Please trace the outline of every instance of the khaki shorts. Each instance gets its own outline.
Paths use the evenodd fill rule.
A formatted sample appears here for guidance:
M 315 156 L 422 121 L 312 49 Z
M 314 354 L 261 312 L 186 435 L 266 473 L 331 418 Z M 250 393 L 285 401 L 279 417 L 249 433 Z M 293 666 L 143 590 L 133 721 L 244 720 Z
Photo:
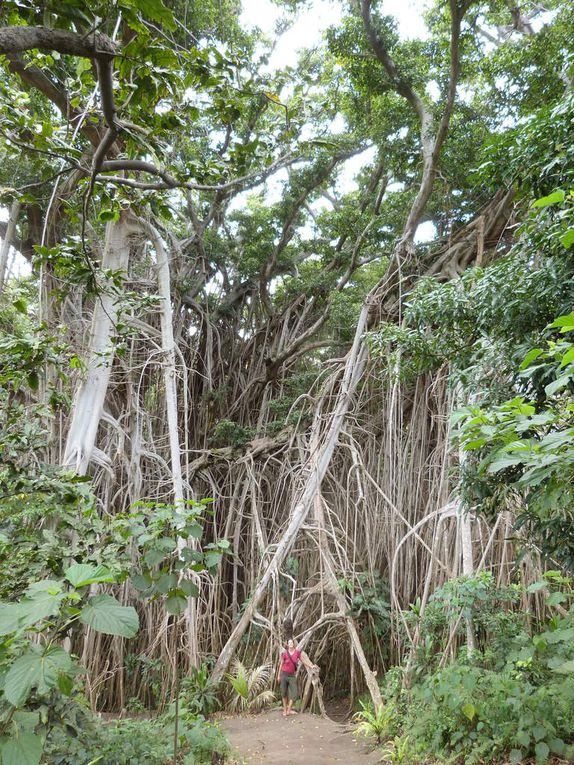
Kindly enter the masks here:
M 282 672 L 280 678 L 280 686 L 282 698 L 288 698 L 292 700 L 296 700 L 298 696 L 298 688 L 296 675 Z

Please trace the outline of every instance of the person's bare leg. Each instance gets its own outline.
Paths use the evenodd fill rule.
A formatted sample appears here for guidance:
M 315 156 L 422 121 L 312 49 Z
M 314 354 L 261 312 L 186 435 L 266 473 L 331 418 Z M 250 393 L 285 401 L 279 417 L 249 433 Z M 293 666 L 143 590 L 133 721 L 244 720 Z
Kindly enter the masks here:
M 287 716 L 288 715 L 288 711 L 289 701 L 287 697 L 283 697 L 282 702 L 283 700 L 283 716 Z
M 289 699 L 288 709 L 287 711 L 287 715 L 294 715 L 298 713 L 294 710 L 292 708 L 294 701 L 293 699 Z

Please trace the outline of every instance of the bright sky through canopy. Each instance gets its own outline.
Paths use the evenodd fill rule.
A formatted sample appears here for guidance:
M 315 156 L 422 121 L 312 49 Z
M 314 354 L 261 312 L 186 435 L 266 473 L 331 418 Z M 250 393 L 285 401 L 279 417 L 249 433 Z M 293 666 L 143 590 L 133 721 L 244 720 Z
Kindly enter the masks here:
M 338 23 L 342 17 L 343 3 L 330 0 L 311 0 L 307 6 L 301 9 L 293 24 L 279 37 L 270 60 L 269 70 L 273 70 L 288 66 L 296 66 L 299 50 L 320 45 L 327 28 Z M 386 0 L 382 7 L 382 12 L 392 16 L 396 19 L 400 36 L 405 39 L 426 37 L 427 31 L 422 15 L 428 4 L 428 0 Z M 243 9 L 240 22 L 247 27 L 257 27 L 273 41 L 276 37 L 276 25 L 285 12 L 270 0 L 243 0 Z M 348 160 L 342 167 L 339 179 L 339 188 L 350 189 L 357 184 L 353 180 L 362 167 L 373 159 L 374 149 L 369 149 L 364 152 Z M 267 184 L 267 194 L 273 199 L 280 197 L 281 189 L 279 181 L 285 178 L 286 174 L 279 173 L 273 182 Z M 434 225 L 426 223 L 422 223 L 417 233 L 417 241 L 425 241 L 433 238 L 435 234 Z
M 281 36 L 272 57 L 272 65 L 277 68 L 296 63 L 298 50 L 315 46 L 320 43 L 324 32 L 328 27 L 338 22 L 342 16 L 343 6 L 342 2 L 332 2 L 328 0 L 311 0 L 308 6 L 301 10 L 294 24 Z M 387 0 L 382 7 L 384 13 L 395 17 L 401 37 L 406 38 L 425 37 L 426 27 L 421 14 L 427 6 L 427 2 L 417 2 L 413 0 Z M 259 27 L 261 31 L 270 37 L 274 36 L 275 25 L 284 12 L 270 0 L 243 0 L 242 23 L 248 27 Z

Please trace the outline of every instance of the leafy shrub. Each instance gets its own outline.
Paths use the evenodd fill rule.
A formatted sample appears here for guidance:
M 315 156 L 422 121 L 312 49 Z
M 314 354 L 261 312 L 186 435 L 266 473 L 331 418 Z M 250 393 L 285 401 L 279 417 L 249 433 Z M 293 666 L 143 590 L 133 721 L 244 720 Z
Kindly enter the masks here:
M 251 428 L 242 426 L 228 419 L 222 419 L 214 427 L 210 441 L 213 446 L 222 447 L 231 446 L 235 448 L 240 448 L 246 445 L 255 435 L 255 431 Z
M 92 763 L 102 765 L 166 765 L 173 753 L 173 724 L 168 715 L 154 720 L 118 720 L 111 723 L 94 722 L 78 738 L 70 738 L 61 731 L 51 738 L 45 754 L 46 765 L 86 765 Z M 213 752 L 224 756 L 229 750 L 229 745 L 217 727 L 198 719 L 179 725 L 179 745 L 184 756 L 183 765 L 199 765 L 211 763 Z
M 574 754 L 574 605 L 570 605 L 574 597 L 571 579 L 555 571 L 548 571 L 542 580 L 531 584 L 527 591 L 545 593 L 547 608 L 560 610 L 532 633 L 527 630 L 526 614 L 515 614 L 509 609 L 516 600 L 519 591 L 514 587 L 498 590 L 489 574 L 451 580 L 437 590 L 419 624 L 423 646 L 410 666 L 411 689 L 405 687 L 405 669 L 397 666 L 387 673 L 382 689 L 382 697 L 390 701 L 395 712 L 392 728 L 385 735 L 400 734 L 384 753 L 390 762 L 408 762 L 432 758 L 442 763 L 462 763 L 469 765 L 507 761 L 514 765 L 532 758 L 543 764 L 553 755 L 565 758 Z M 457 615 L 466 611 L 472 617 L 477 633 L 479 649 L 469 655 L 464 648 L 455 662 L 445 667 L 437 666 L 440 650 L 428 650 L 435 639 L 437 648 L 441 645 L 440 631 L 453 622 Z M 409 618 L 418 618 L 415 605 Z
M 514 638 L 524 630 L 526 617 L 523 613 L 511 611 L 511 607 L 519 600 L 521 590 L 519 586 L 498 587 L 491 572 L 482 571 L 471 577 L 461 576 L 447 581 L 430 596 L 427 606 L 421 615 L 419 603 L 413 604 L 405 617 L 406 621 L 417 626 L 422 636 L 411 668 L 414 674 L 424 675 L 436 667 L 441 657 L 445 634 L 456 627 L 460 635 L 464 635 L 465 623 L 460 617 L 461 613 L 472 620 L 477 647 L 482 650 L 485 656 L 497 666 L 503 666 L 505 653 Z
M 184 714 L 184 709 L 192 714 L 206 717 L 219 708 L 220 702 L 217 693 L 217 686 L 211 679 L 209 669 L 204 662 L 199 668 L 192 667 L 189 677 L 184 678 L 181 682 L 181 713 Z
M 502 672 L 456 663 L 429 676 L 419 685 L 413 688 L 410 707 L 403 721 L 403 728 L 409 732 L 418 752 L 428 754 L 444 762 L 464 761 L 465 765 L 486 762 L 495 762 L 508 753 L 512 763 L 522 762 L 526 757 L 535 756 L 539 762 L 545 762 L 550 754 L 564 755 L 574 730 L 574 678 L 570 677 L 537 687 L 509 668 Z

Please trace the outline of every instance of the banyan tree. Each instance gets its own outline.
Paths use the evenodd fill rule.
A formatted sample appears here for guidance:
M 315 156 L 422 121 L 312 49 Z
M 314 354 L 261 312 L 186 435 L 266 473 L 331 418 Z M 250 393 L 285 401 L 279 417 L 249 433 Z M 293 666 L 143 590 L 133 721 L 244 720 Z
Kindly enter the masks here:
M 187 550 L 219 553 L 192 574 L 190 589 L 182 594 L 177 575 L 148 601 L 131 578 L 114 588 L 119 599 L 139 609 L 141 631 L 130 643 L 82 629 L 67 636 L 86 666 L 91 702 L 100 709 L 121 709 L 130 695 L 150 700 L 145 667 L 155 660 L 165 697 L 176 675 L 209 660 L 214 681 L 222 678 L 235 654 L 253 665 L 275 660 L 285 618 L 321 670 L 325 694 L 344 687 L 353 696 L 367 688 L 375 704 L 381 701 L 376 676 L 415 651 L 419 635 L 408 605 L 422 613 L 434 589 L 453 577 L 489 570 L 500 585 L 519 575 L 530 582 L 541 564 L 535 550 L 515 561 L 521 533 L 511 531 L 521 498 L 511 495 L 497 517 L 485 517 L 459 488 L 466 459 L 452 434 L 452 411 L 473 403 L 473 380 L 457 373 L 455 356 L 490 331 L 468 308 L 461 347 L 409 355 L 406 345 L 428 342 L 437 331 L 439 303 L 417 323 L 415 295 L 429 296 L 446 284 L 463 303 L 476 285 L 476 302 L 494 300 L 498 265 L 519 261 L 535 283 L 546 253 L 524 257 L 522 223 L 527 212 L 519 174 L 499 145 L 533 102 L 549 110 L 571 90 L 565 3 L 527 4 L 449 0 L 429 4 L 425 39 L 407 37 L 381 3 L 363 0 L 345 4 L 317 49 L 301 51 L 297 67 L 270 67 L 270 45 L 242 27 L 235 3 L 147 2 L 78 2 L 4 3 L 0 9 L 2 203 L 9 217 L 1 226 L 0 284 L 7 306 L 1 322 L 19 341 L 5 346 L 3 429 L 12 435 L 34 416 L 46 437 L 3 441 L 7 503 L 1 524 L 12 533 L 9 514 L 24 512 L 26 533 L 49 547 L 52 534 L 69 547 L 69 560 L 83 561 L 91 532 L 104 539 L 108 525 L 142 504 L 183 514 L 190 501 L 205 500 L 201 534 L 177 539 L 172 561 Z M 523 333 L 552 321 L 569 298 L 564 289 L 550 290 Z M 475 638 L 463 611 L 446 641 L 448 651 Z M 9 279 L 9 260 L 28 265 L 30 278 Z M 38 496 L 57 479 L 62 493 L 39 503 Z M 50 555 L 41 546 L 37 565 L 50 567 Z M 143 552 L 134 544 L 129 552 L 135 569 Z M 499 384 L 513 385 L 502 363 Z M 33 486 L 21 483 L 24 470 L 35 475 Z M 565 285 L 566 268 L 556 272 L 556 285 Z M 479 167 L 494 167 L 487 184 Z M 18 384 L 6 382 L 19 364 Z M 41 375 L 25 364 L 41 361 Z

